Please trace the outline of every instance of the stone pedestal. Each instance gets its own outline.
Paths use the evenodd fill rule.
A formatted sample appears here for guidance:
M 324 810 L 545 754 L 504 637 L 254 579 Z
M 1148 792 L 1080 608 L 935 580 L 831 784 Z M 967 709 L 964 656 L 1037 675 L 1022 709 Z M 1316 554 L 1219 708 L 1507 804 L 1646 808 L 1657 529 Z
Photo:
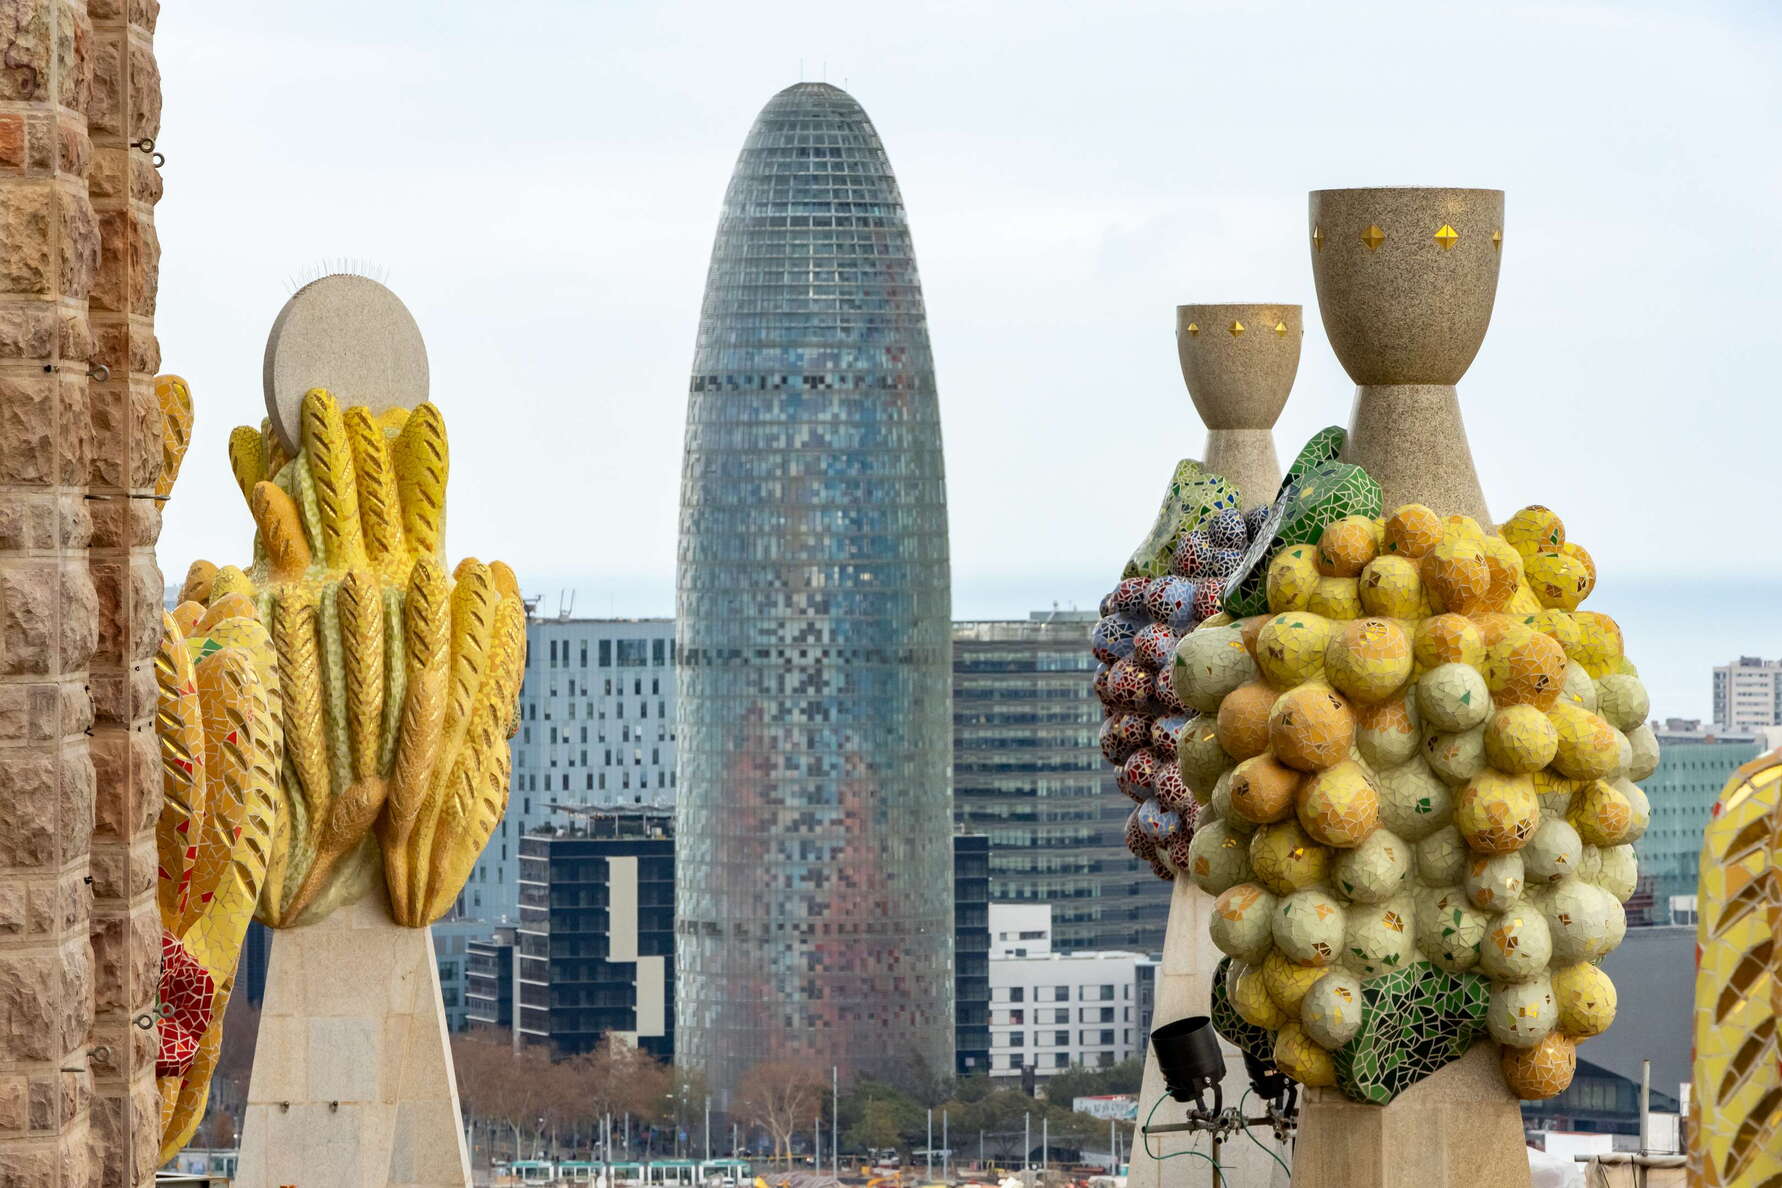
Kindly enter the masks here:
M 1145 1028 L 1145 1059 L 1137 1119 L 1141 1127 L 1152 1108 L 1165 1093 L 1165 1086 L 1147 1037 L 1152 1029 L 1182 1017 L 1208 1014 L 1213 976 L 1221 956 L 1210 940 L 1207 925 L 1214 901 L 1184 876 L 1174 882 L 1162 962 L 1157 972 L 1154 1015 Z M 1129 1188 L 1159 1188 L 1213 1182 L 1209 1163 L 1192 1156 L 1159 1160 L 1148 1152 L 1166 1157 L 1188 1149 L 1210 1154 L 1210 1140 L 1206 1134 L 1182 1133 L 1151 1136 L 1135 1135 L 1130 1159 Z M 1287 1173 L 1266 1152 L 1272 1150 L 1291 1167 L 1291 1149 L 1277 1146 L 1271 1133 L 1260 1128 L 1251 1132 L 1267 1151 L 1241 1135 L 1223 1145 L 1219 1159 L 1229 1188 L 1286 1188 Z M 1221 1039 L 1227 1069 L 1222 1088 L 1225 1104 L 1235 1105 L 1250 1086 L 1241 1053 Z M 1166 1100 L 1155 1112 L 1153 1125 L 1183 1121 L 1186 1107 Z M 1258 1116 L 1262 1108 L 1252 1096 L 1250 1116 Z
M 1385 1107 L 1351 1102 L 1333 1087 L 1306 1090 L 1302 1105 L 1292 1188 L 1478 1188 L 1528 1188 L 1530 1176 L 1519 1102 L 1507 1093 L 1498 1065 L 1496 1044 L 1482 1040 L 1461 1058 L 1410 1088 Z
M 1271 434 L 1296 376 L 1303 336 L 1302 309 L 1297 305 L 1242 303 L 1177 306 L 1177 347 L 1182 373 L 1196 408 L 1209 431 L 1202 466 L 1238 487 L 1244 508 L 1273 502 L 1283 476 Z
M 1503 237 L 1504 192 L 1483 189 L 1381 187 L 1312 191 L 1309 202 L 1310 246 L 1321 317 L 1334 352 L 1358 387 L 1343 460 L 1364 466 L 1382 487 L 1385 512 L 1409 502 L 1423 503 L 1442 515 L 1463 514 L 1491 523 L 1467 442 L 1455 387 L 1482 345 L 1494 303 Z
M 314 925 L 275 932 L 235 1184 L 245 1188 L 465 1188 L 471 1179 L 430 929 L 407 929 L 392 923 L 381 890 Z

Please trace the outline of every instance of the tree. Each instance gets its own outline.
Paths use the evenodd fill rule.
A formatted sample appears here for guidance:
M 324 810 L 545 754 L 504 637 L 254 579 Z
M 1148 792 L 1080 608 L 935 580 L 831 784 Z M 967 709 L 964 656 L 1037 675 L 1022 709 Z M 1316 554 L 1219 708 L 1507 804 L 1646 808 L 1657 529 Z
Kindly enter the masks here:
M 743 1078 L 743 1086 L 737 1102 L 738 1113 L 767 1130 L 774 1143 L 774 1155 L 790 1166 L 792 1137 L 800 1127 L 815 1117 L 827 1086 L 812 1070 L 798 1063 L 786 1061 L 767 1061 L 753 1067 Z
M 1068 1107 L 1076 1097 L 1139 1092 L 1143 1070 L 1142 1060 L 1133 1058 L 1111 1066 L 1091 1068 L 1083 1065 L 1076 1065 L 1055 1074 L 1044 1083 L 1043 1090 L 1047 1099 Z
M 883 1147 L 920 1143 L 923 1139 L 926 1123 L 925 1107 L 914 1097 L 892 1083 L 861 1075 L 856 1077 L 840 1100 L 840 1121 L 842 1129 L 851 1136 L 854 1129 L 862 1123 L 870 1106 L 878 1104 L 880 1117 L 888 1117 L 896 1130 L 898 1137 L 872 1145 Z M 849 1143 L 854 1146 L 854 1140 L 850 1136 Z
M 866 1100 L 858 1121 L 846 1130 L 845 1139 L 850 1150 L 862 1151 L 896 1147 L 903 1136 L 897 1109 L 891 1101 L 883 1099 Z
M 570 1058 L 564 1063 L 571 1073 L 571 1094 L 583 1103 L 583 1115 L 597 1119 L 609 1115 L 616 1117 L 628 1113 L 645 1119 L 660 1115 L 671 1074 L 648 1052 L 609 1033 L 592 1050 Z

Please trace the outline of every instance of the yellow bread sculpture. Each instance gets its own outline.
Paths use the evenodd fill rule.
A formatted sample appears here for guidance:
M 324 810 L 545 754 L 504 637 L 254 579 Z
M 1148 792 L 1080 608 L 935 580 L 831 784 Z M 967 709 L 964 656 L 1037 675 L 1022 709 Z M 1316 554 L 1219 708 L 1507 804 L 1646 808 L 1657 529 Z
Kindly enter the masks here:
M 162 926 L 156 1069 L 162 1120 L 161 1160 L 166 1161 L 189 1139 L 204 1113 L 211 1075 L 219 1053 L 223 1020 L 246 928 L 252 916 L 265 871 L 275 810 L 281 729 L 272 643 L 251 602 L 238 595 L 220 599 L 210 608 L 187 602 L 163 618 L 162 639 L 154 662 L 158 694 L 156 725 L 163 770 L 163 800 L 156 821 L 158 910 Z M 169 495 L 190 440 L 193 412 L 189 388 L 178 376 L 160 376 L 154 384 L 162 415 L 163 468 L 157 494 Z
M 157 1077 L 162 1107 L 162 1161 L 170 1158 L 190 1137 L 202 1117 L 221 1042 L 222 1024 L 242 943 L 265 877 L 274 825 L 281 732 L 272 643 L 251 603 L 235 594 L 206 609 L 189 602 L 163 618 L 163 640 L 156 658 L 164 799 L 156 830 L 159 861 L 157 895 L 163 928 Z
M 230 463 L 259 529 L 249 571 L 197 562 L 188 576 L 185 596 L 214 606 L 235 594 L 251 597 L 271 629 L 283 708 L 284 743 L 279 812 L 259 918 L 275 928 L 310 923 L 364 894 L 381 874 L 396 922 L 421 927 L 445 913 L 506 808 L 509 757 L 506 740 L 517 726 L 516 701 L 524 663 L 525 616 L 516 579 L 506 565 L 466 559 L 448 576 L 442 551 L 448 455 L 444 421 L 432 404 L 374 415 L 361 406 L 341 410 L 328 392 L 316 388 L 303 401 L 299 454 L 288 458 L 269 429 L 236 428 L 229 442 Z
M 1689 1183 L 1694 1188 L 1762 1188 L 1782 1182 L 1782 940 L 1782 750 L 1744 764 L 1728 781 L 1706 830 L 1700 870 L 1692 1099 L 1690 1105 Z

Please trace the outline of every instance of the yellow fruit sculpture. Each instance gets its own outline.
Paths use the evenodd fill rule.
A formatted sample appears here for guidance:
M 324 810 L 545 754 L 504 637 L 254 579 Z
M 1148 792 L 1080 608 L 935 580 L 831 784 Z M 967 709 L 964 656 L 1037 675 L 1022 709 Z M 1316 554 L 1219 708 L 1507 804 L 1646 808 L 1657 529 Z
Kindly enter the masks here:
M 1234 965 L 1215 996 L 1214 1018 L 1231 1039 L 1309 1084 L 1334 1084 L 1355 1100 L 1383 1103 L 1487 1036 L 1502 1045 L 1505 1082 L 1522 1098 L 1552 1097 L 1571 1082 L 1577 1043 L 1606 1029 L 1614 1017 L 1615 989 L 1595 963 L 1621 940 L 1633 877 L 1633 849 L 1650 812 L 1637 785 L 1657 764 L 1644 693 L 1612 618 L 1578 609 L 1595 585 L 1594 565 L 1548 508 L 1524 508 L 1496 531 L 1413 504 L 1380 519 L 1354 514 L 1327 523 L 1314 547 L 1280 547 L 1267 572 L 1268 615 L 1208 618 L 1178 648 L 1196 650 L 1195 633 L 1225 631 L 1248 643 L 1256 678 L 1229 691 L 1197 687 L 1203 668 L 1177 666 L 1183 701 L 1208 708 L 1183 736 L 1208 742 L 1180 749 L 1183 776 L 1201 807 L 1188 873 L 1223 906 L 1212 936 Z
M 509 755 L 506 740 L 517 726 L 516 701 L 524 663 L 525 617 L 517 582 L 506 565 L 465 559 L 449 575 L 442 554 L 448 457 L 444 421 L 431 403 L 375 415 L 363 407 L 340 409 L 328 391 L 309 391 L 301 410 L 301 449 L 289 458 L 269 429 L 236 428 L 229 442 L 230 462 L 259 529 L 249 570 L 194 564 L 186 594 L 213 607 L 236 593 L 252 598 L 272 632 L 283 711 L 284 747 L 277 825 L 259 917 L 275 928 L 311 923 L 364 894 L 381 876 L 397 923 L 421 927 L 445 913 L 506 808 Z
M 1701 862 L 1695 1001 L 1693 1091 L 1690 1105 L 1689 1182 L 1693 1188 L 1761 1188 L 1782 1182 L 1782 956 L 1782 750 L 1745 764 L 1728 781 L 1706 832 Z

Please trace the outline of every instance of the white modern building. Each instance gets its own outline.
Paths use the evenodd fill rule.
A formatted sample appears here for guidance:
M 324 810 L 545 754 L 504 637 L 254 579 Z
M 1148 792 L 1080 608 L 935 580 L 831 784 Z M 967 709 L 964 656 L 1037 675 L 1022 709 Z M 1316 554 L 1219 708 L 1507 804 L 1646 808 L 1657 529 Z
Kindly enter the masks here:
M 509 805 L 505 815 L 477 863 L 459 901 L 459 914 L 492 925 L 518 923 L 518 839 L 539 825 L 571 826 L 576 809 L 626 807 L 673 808 L 675 789 L 675 643 L 673 619 L 600 619 L 532 618 L 527 627 L 528 654 L 520 701 L 520 729 L 513 739 Z
M 1157 959 L 1137 952 L 1101 951 L 1063 954 L 1051 952 L 1049 907 L 1018 904 L 991 904 L 992 949 L 990 965 L 990 1074 L 994 1077 L 1017 1077 L 1030 1065 L 1041 1078 L 1075 1065 L 1108 1066 L 1140 1054 L 1149 1022 Z M 1017 949 L 1027 949 L 1027 955 L 1013 955 Z
M 1713 668 L 1713 706 L 1714 722 L 1732 732 L 1749 731 L 1782 724 L 1782 661 L 1765 660 L 1759 657 L 1743 656 L 1731 664 Z
M 991 903 L 989 915 L 991 938 L 990 953 L 991 959 L 1013 957 L 1036 957 L 1050 954 L 1052 941 L 1052 909 L 1049 904 Z

